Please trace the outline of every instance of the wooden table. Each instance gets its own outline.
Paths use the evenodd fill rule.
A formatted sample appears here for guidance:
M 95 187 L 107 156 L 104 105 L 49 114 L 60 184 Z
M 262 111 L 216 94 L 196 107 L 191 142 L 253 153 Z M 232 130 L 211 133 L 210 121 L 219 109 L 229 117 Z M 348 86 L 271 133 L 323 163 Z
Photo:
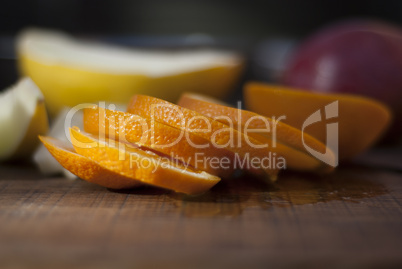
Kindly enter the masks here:
M 245 176 L 221 183 L 203 196 L 189 197 L 150 187 L 144 187 L 136 190 L 116 192 L 79 180 L 70 180 L 59 177 L 45 178 L 30 166 L 2 165 L 0 169 L 0 268 L 113 268 L 269 268 L 331 268 L 335 267 L 384 268 L 389 267 L 402 268 L 402 174 L 397 171 L 358 166 L 343 167 L 334 174 L 322 178 L 307 174 L 283 173 L 277 185 L 268 185 L 253 178 Z

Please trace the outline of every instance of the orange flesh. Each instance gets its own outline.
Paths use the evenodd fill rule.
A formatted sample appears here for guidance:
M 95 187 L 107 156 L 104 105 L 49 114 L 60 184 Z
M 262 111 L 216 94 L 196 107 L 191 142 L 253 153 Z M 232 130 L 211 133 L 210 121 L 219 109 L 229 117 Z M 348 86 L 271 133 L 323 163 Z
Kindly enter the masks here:
M 39 138 L 52 155 L 63 167 L 79 177 L 89 182 L 97 184 L 108 188 L 117 189 L 131 188 L 143 185 L 138 181 L 124 176 L 103 167 L 101 165 L 94 161 L 76 153 L 74 149 L 66 143 L 62 141 L 49 137 L 40 136 Z
M 231 126 L 201 114 L 193 110 L 187 109 L 160 99 L 148 96 L 140 95 L 135 95 L 129 103 L 127 111 L 134 114 L 157 121 L 194 134 L 210 141 L 216 146 L 225 148 L 240 156 L 241 159 L 247 156 L 261 160 L 272 154 L 276 154 L 275 148 L 269 147 L 264 147 L 263 143 L 234 129 L 236 126 Z M 276 167 L 271 167 L 262 169 L 255 169 L 251 167 L 245 168 L 256 173 L 262 170 L 275 181 L 279 169 Z
M 208 161 L 199 161 L 205 158 L 228 158 L 232 163 L 234 160 L 234 155 L 231 151 L 221 148 L 216 148 L 206 139 L 159 122 L 154 121 L 134 114 L 110 110 L 95 106 L 91 108 L 84 109 L 84 130 L 89 133 L 103 135 L 108 138 L 119 139 L 128 143 L 132 143 L 152 149 L 182 161 L 196 168 L 221 177 L 227 177 L 231 175 L 233 171 L 233 167 L 225 168 L 213 165 Z M 191 145 L 205 145 L 208 147 L 197 148 Z

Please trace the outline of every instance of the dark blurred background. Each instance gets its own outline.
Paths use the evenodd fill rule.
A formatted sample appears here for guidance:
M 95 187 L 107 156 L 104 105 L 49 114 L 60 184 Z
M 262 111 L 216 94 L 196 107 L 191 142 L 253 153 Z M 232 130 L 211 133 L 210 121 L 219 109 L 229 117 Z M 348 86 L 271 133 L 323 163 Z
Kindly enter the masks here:
M 46 0 L 16 1 L 3 0 L 0 11 L 0 33 L 10 35 L 14 34 L 27 25 L 33 25 L 56 28 L 75 33 L 157 35 L 180 35 L 198 32 L 222 36 L 237 36 L 255 38 L 262 38 L 273 35 L 288 35 L 294 37 L 302 37 L 321 25 L 344 18 L 360 16 L 384 19 L 398 24 L 402 24 L 402 1 L 398 0 L 334 1 L 310 0 L 253 1 L 235 0 L 172 0 L 122 0 L 110 1 L 88 0 Z
M 15 68 L 10 68 L 15 57 L 13 49 L 13 37 L 22 29 L 28 26 L 35 26 L 62 30 L 79 35 L 102 37 L 109 41 L 139 46 L 181 46 L 184 41 L 213 46 L 222 46 L 240 50 L 246 53 L 252 66 L 247 75 L 252 78 L 268 80 L 266 69 L 280 69 L 283 55 L 294 47 L 295 43 L 317 29 L 329 23 L 344 19 L 360 17 L 384 20 L 398 25 L 402 25 L 402 0 L 333 1 L 311 0 L 252 1 L 232 0 L 172 0 L 122 0 L 110 1 L 88 0 L 33 0 L 29 1 L 13 0 L 2 0 L 0 11 L 0 86 L 3 88 L 14 80 L 16 75 Z M 280 59 L 270 59 L 269 63 L 259 61 L 270 57 L 275 57 Z

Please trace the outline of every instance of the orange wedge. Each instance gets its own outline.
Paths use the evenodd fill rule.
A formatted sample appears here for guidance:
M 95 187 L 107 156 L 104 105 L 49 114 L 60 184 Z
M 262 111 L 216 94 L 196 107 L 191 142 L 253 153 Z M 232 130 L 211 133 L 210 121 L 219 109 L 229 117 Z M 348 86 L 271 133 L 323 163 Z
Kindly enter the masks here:
M 188 109 L 154 97 L 142 95 L 135 95 L 130 101 L 127 110 L 130 113 L 136 114 L 146 118 L 166 124 L 204 138 L 210 141 L 214 147 L 221 148 L 225 148 L 235 153 L 243 162 L 252 159 L 256 161 L 253 165 L 247 165 L 241 168 L 255 172 L 264 170 L 271 180 L 275 181 L 279 169 L 276 164 L 267 162 L 263 163 L 267 158 L 274 159 L 278 157 L 274 148 L 272 149 L 269 145 L 265 145 L 257 140 L 235 129 L 235 125 L 226 124 L 201 114 L 193 110 Z
M 229 117 L 235 125 L 240 127 L 243 132 L 247 131 L 248 135 L 253 137 L 262 143 L 274 144 L 277 152 L 285 158 L 289 168 L 297 170 L 313 170 L 328 171 L 332 170 L 335 165 L 335 156 L 323 143 L 314 138 L 309 135 L 302 135 L 301 131 L 295 128 L 276 120 L 256 114 L 252 112 L 231 107 L 213 98 L 197 94 L 189 93 L 183 94 L 178 102 L 178 105 L 194 110 L 209 117 L 214 118 L 221 122 L 225 123 L 225 119 L 219 117 L 225 115 Z M 321 161 L 310 154 L 306 149 L 305 145 L 319 152 L 323 153 L 328 151 L 328 157 L 325 162 Z M 259 132 L 249 132 L 246 130 L 253 130 Z
M 268 117 L 285 115 L 286 119 L 284 122 L 309 134 L 319 140 L 325 143 L 327 139 L 326 125 L 332 122 L 338 122 L 338 131 L 339 159 L 347 159 L 352 158 L 371 146 L 384 132 L 390 123 L 391 119 L 391 113 L 389 109 L 381 103 L 369 98 L 358 96 L 342 94 L 319 94 L 282 86 L 252 82 L 245 85 L 244 96 L 247 107 L 251 110 Z M 314 114 L 325 110 L 326 106 L 337 101 L 338 107 L 337 116 L 325 120 L 326 113 L 322 113 L 322 120 L 313 124 L 309 125 L 303 130 L 303 126 L 308 118 Z
M 81 133 L 77 127 L 70 130 L 71 141 L 77 153 L 98 163 L 103 167 L 126 177 L 131 178 L 143 183 L 188 194 L 195 194 L 202 193 L 208 190 L 221 180 L 220 178 L 207 173 L 203 171 L 196 170 L 190 167 L 174 161 L 171 158 L 163 157 L 151 151 L 146 151 L 128 144 L 109 139 L 99 139 L 93 135 Z
M 136 187 L 142 185 L 140 182 L 124 176 L 103 167 L 94 161 L 76 153 L 74 149 L 65 142 L 49 137 L 39 136 L 39 138 L 52 155 L 63 167 L 79 177 L 89 182 L 94 183 L 109 188 L 116 189 L 120 189 Z
M 145 118 L 138 115 L 105 109 L 97 106 L 84 109 L 84 130 L 89 133 L 108 137 L 128 143 L 132 143 L 152 149 L 188 164 L 196 168 L 221 177 L 227 177 L 233 173 L 233 166 L 227 166 L 217 165 L 207 160 L 227 158 L 230 163 L 234 163 L 234 153 L 223 148 L 216 148 L 207 140 L 201 137 L 156 121 L 152 122 L 149 118 Z M 192 145 L 205 145 L 201 147 L 195 147 Z

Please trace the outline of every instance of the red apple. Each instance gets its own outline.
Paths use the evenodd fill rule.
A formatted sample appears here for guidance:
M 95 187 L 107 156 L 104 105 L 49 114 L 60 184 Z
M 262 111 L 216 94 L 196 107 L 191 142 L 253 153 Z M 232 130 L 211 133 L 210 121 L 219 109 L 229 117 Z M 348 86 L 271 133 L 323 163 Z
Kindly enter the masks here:
M 359 21 L 355 20 L 336 24 L 323 29 L 302 43 L 291 59 L 282 78 L 284 85 L 320 92 L 347 93 L 369 96 L 383 102 L 389 106 L 393 112 L 395 117 L 393 126 L 388 137 L 393 139 L 402 137 L 402 30 L 396 26 L 376 21 Z

